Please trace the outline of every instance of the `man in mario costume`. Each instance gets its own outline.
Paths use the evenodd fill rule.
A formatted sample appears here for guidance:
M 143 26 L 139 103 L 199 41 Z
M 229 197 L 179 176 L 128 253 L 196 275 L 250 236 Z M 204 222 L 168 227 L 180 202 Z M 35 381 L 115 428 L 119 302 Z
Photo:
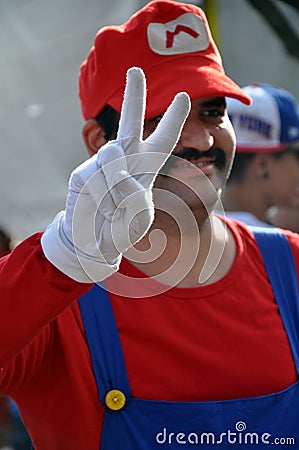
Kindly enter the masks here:
M 219 446 L 225 449 L 250 447 L 255 449 L 270 444 L 282 445 L 284 439 L 298 440 L 298 415 L 299 385 L 298 294 L 299 240 L 296 234 L 275 231 L 263 233 L 234 220 L 221 217 L 213 212 L 231 169 L 235 148 L 235 135 L 226 110 L 226 96 L 247 104 L 252 100 L 224 72 L 220 55 L 213 41 L 205 15 L 197 6 L 169 0 L 155 0 L 147 4 L 122 25 L 105 27 L 99 31 L 79 74 L 79 94 L 85 123 L 81 132 L 90 157 L 71 174 L 65 210 L 56 216 L 45 232 L 30 237 L 0 261 L 1 303 L 1 394 L 10 396 L 17 403 L 36 450 L 153 450 Z

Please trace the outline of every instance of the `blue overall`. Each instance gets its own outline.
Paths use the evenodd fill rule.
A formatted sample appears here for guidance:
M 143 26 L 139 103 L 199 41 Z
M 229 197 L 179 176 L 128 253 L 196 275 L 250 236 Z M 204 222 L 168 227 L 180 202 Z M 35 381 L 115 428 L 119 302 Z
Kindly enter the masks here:
M 79 301 L 99 394 L 99 398 L 105 408 L 101 445 L 100 450 L 145 450 L 193 448 L 247 448 L 256 449 L 273 444 L 277 449 L 286 447 L 299 448 L 299 386 L 298 381 L 283 391 L 258 397 L 220 401 L 194 402 L 160 401 L 142 399 L 132 397 L 124 359 L 112 309 L 107 291 L 102 287 L 96 285 L 86 294 Z M 254 231 L 259 246 L 261 250 L 279 309 L 289 340 L 296 368 L 299 374 L 299 308 L 298 285 L 292 253 L 286 237 L 275 230 L 263 230 L 260 232 Z M 116 408 L 110 409 L 107 404 L 112 405 L 107 400 L 111 392 Z M 120 393 L 120 399 L 116 396 Z

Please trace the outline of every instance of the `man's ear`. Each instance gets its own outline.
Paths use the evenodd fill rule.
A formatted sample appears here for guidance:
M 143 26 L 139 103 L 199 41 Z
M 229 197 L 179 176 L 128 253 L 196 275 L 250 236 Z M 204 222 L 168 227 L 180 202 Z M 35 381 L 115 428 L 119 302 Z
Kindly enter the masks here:
M 255 155 L 252 161 L 252 167 L 254 171 L 255 177 L 256 179 L 263 180 L 267 179 L 269 175 L 269 163 L 270 155 L 267 153 L 261 153 L 256 155 Z
M 106 143 L 105 133 L 102 127 L 93 119 L 89 119 L 83 127 L 82 131 L 82 135 L 85 145 L 90 156 L 93 156 L 99 149 L 101 147 Z

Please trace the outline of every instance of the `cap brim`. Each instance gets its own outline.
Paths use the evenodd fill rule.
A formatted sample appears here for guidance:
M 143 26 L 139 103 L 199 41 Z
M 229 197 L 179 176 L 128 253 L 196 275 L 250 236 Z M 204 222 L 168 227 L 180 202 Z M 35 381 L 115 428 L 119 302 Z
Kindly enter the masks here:
M 281 144 L 279 145 L 274 146 L 270 146 L 264 145 L 266 146 L 250 146 L 252 147 L 246 146 L 241 146 L 237 145 L 236 150 L 239 153 L 273 153 L 280 152 L 285 150 L 289 147 L 288 144 Z
M 175 95 L 179 92 L 187 92 L 192 100 L 204 97 L 232 97 L 247 105 L 251 104 L 251 98 L 230 78 L 217 68 L 213 68 L 212 62 L 208 67 L 206 59 L 201 65 L 199 57 L 195 58 L 190 56 L 190 58 L 179 58 L 144 70 L 147 81 L 147 99 L 146 118 L 154 117 L 164 112 L 172 101 Z M 123 90 L 118 90 L 108 101 L 109 105 L 120 111 L 123 95 Z

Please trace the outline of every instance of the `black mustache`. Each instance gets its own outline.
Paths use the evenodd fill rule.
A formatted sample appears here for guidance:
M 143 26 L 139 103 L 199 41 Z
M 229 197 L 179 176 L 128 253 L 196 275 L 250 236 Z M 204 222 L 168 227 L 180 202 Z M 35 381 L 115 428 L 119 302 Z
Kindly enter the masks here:
M 226 157 L 225 153 L 221 148 L 217 147 L 212 147 L 208 150 L 204 151 L 200 151 L 196 149 L 192 148 L 184 148 L 177 152 L 172 155 L 179 157 L 185 160 L 190 161 L 196 161 L 203 157 L 209 158 L 209 157 L 214 159 L 214 163 L 217 168 L 221 169 L 225 168 L 226 164 Z M 174 162 L 174 158 L 170 157 L 166 163 L 171 167 Z

